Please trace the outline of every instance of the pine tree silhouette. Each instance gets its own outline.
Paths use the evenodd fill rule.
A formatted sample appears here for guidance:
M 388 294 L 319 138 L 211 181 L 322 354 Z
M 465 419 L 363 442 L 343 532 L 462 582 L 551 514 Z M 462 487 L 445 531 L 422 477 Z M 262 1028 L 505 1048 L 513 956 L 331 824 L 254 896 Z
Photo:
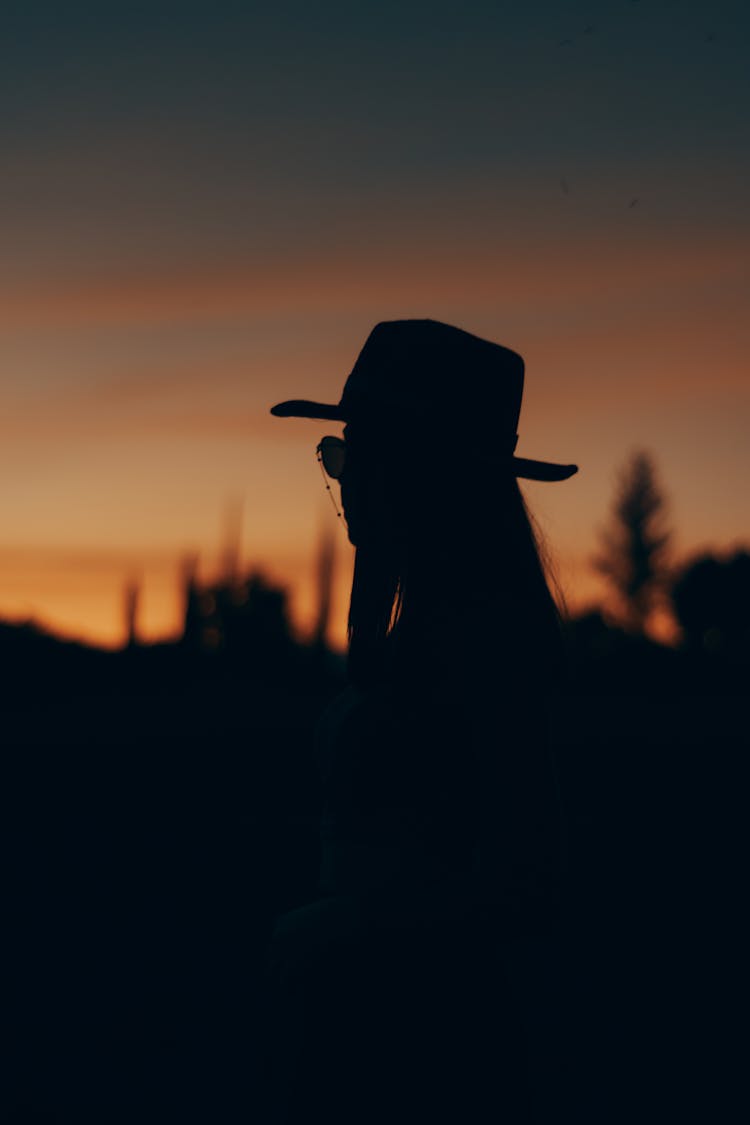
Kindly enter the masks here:
M 593 567 L 607 579 L 614 594 L 622 625 L 632 633 L 645 635 L 649 620 L 662 594 L 667 578 L 667 557 L 671 534 L 665 525 L 666 501 L 659 486 L 652 456 L 644 451 L 637 451 L 631 457 L 620 474 L 609 526 L 600 533 L 601 551 L 592 559 Z

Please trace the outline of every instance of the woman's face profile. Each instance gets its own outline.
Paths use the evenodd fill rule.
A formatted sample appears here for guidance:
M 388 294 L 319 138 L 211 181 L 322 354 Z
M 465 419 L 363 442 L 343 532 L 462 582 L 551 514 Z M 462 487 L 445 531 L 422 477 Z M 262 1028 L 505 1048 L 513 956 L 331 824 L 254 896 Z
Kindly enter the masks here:
M 377 441 L 374 433 L 360 425 L 350 423 L 345 426 L 343 435 L 346 443 L 346 457 L 340 481 L 342 507 L 350 542 L 355 546 L 359 546 L 371 536 L 376 536 L 381 540 L 388 538 L 392 520 L 391 502 L 381 459 L 381 451 L 387 447 L 387 440 Z

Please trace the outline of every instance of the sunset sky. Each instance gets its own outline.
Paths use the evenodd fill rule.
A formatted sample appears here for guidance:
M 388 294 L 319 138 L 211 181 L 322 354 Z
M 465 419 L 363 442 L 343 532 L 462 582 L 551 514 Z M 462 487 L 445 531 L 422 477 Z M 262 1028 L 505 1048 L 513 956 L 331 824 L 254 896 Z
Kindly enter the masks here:
M 184 555 L 198 553 L 205 578 L 216 574 L 228 507 L 243 502 L 242 558 L 291 588 L 297 625 L 310 625 L 315 551 L 324 521 L 335 521 L 314 457 L 315 441 L 335 424 L 273 418 L 267 409 L 282 397 L 336 400 L 369 329 L 380 319 L 427 316 L 447 321 L 517 349 L 527 362 L 518 454 L 580 463 L 580 474 L 565 484 L 525 486 L 573 606 L 597 599 L 602 591 L 588 563 L 608 510 L 618 467 L 639 447 L 653 452 L 670 505 L 677 561 L 702 548 L 725 550 L 750 540 L 750 66 L 750 9 L 746 3 L 624 0 L 590 3 L 284 3 L 27 3 L 3 5 L 0 113 L 0 470 L 0 616 L 35 619 L 57 631 L 111 645 L 122 640 L 122 590 L 133 578 L 142 584 L 142 636 L 168 636 L 179 624 L 178 572 Z M 342 641 L 352 552 L 341 533 L 335 637 Z

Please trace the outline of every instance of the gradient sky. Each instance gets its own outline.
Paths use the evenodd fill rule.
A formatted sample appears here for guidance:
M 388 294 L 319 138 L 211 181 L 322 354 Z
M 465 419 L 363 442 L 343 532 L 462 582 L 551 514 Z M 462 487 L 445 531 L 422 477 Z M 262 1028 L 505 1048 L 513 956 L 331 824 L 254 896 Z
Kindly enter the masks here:
M 701 548 L 726 549 L 750 538 L 746 489 L 750 475 L 750 216 L 750 10 L 745 4 L 684 2 L 372 4 L 100 3 L 4 5 L 0 57 L 0 341 L 2 517 L 0 528 L 0 615 L 35 618 L 64 632 L 114 645 L 122 638 L 122 588 L 133 576 L 142 582 L 141 630 L 145 636 L 164 636 L 178 626 L 178 568 L 185 553 L 199 553 L 206 578 L 216 572 L 227 505 L 244 500 L 243 557 L 293 589 L 296 620 L 304 628 L 313 609 L 312 564 L 322 522 L 333 518 L 313 455 L 316 438 L 332 424 L 271 419 L 267 408 L 281 397 L 336 399 L 366 335 L 377 320 L 411 316 L 440 318 L 520 350 L 528 369 L 518 454 L 580 463 L 581 473 L 566 485 L 526 485 L 572 604 L 581 605 L 601 593 L 587 563 L 607 514 L 617 469 L 636 447 L 653 451 L 671 507 L 676 561 Z M 351 554 L 342 533 L 335 632 L 342 639 Z

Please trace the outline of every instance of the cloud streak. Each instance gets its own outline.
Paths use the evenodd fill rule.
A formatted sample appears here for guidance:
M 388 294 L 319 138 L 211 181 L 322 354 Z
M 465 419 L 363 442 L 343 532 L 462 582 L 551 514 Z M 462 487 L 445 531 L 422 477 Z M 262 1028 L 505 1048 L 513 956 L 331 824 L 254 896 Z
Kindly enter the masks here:
M 574 308 L 584 301 L 593 309 L 623 299 L 659 297 L 668 289 L 688 290 L 714 282 L 732 283 L 745 278 L 750 239 L 705 238 L 698 242 L 647 237 L 639 239 L 573 241 L 568 245 L 507 249 L 501 246 L 442 251 L 427 245 L 400 253 L 397 267 L 391 253 L 373 249 L 365 271 L 360 257 L 249 262 L 220 269 L 195 266 L 176 275 L 152 269 L 126 278 L 101 277 L 93 281 L 47 286 L 43 282 L 0 293 L 0 333 L 9 335 L 34 331 L 71 331 L 253 321 L 257 318 L 341 314 L 386 306 L 390 308 L 456 301 L 470 289 L 472 305 L 498 301 L 508 308 Z

